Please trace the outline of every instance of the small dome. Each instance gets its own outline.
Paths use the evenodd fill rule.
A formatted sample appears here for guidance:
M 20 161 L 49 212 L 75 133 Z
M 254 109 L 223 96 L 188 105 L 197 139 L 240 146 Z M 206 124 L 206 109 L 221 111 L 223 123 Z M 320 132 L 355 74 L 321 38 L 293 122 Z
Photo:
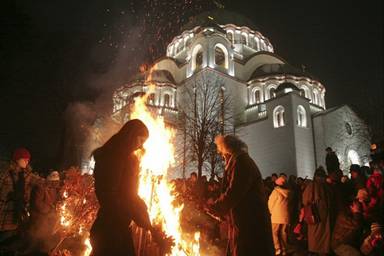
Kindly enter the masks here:
M 174 79 L 172 74 L 167 70 L 154 70 L 149 74 L 147 74 L 151 77 L 147 77 L 148 80 L 153 81 L 167 83 L 176 84 L 175 80 Z
M 299 76 L 307 77 L 313 79 L 315 79 L 312 75 L 304 71 L 285 63 L 286 64 L 279 64 L 275 63 L 277 64 L 265 64 L 259 67 L 254 71 L 249 80 L 251 80 L 255 78 L 262 77 L 270 75 L 274 75 L 281 74 Z
M 288 82 L 284 82 L 282 83 L 276 88 L 276 92 L 284 91 L 286 89 L 290 89 L 298 91 L 300 91 L 299 88 L 292 83 Z
M 144 81 L 148 80 L 156 82 L 165 83 L 176 84 L 176 83 L 172 74 L 167 70 L 154 70 L 151 72 L 147 71 L 143 73 L 144 72 L 139 73 L 132 77 L 131 81 Z

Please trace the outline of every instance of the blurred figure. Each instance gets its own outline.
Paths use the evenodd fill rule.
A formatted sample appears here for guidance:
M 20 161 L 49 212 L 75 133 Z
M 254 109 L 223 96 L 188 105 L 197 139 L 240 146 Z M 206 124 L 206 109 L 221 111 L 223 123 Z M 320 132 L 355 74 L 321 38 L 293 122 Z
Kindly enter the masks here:
M 229 221 L 229 241 L 227 255 L 236 256 L 245 256 L 254 253 L 265 256 L 269 256 L 274 255 L 272 238 L 270 217 L 265 199 L 265 195 L 261 175 L 259 170 L 255 163 L 245 150 L 246 144 L 236 137 L 231 135 L 226 136 L 218 136 L 215 141 L 219 153 L 223 156 L 226 161 L 224 180 L 224 191 L 211 207 L 211 211 L 219 215 L 225 215 Z
M 268 207 L 271 214 L 272 229 L 273 239 L 275 251 L 275 255 L 287 255 L 289 225 L 290 216 L 289 215 L 289 199 L 290 191 L 286 187 L 286 178 L 282 175 L 275 181 L 276 185 L 269 198 L 268 203 Z
M 332 193 L 330 186 L 326 182 L 326 174 L 323 168 L 318 168 L 315 172 L 313 181 L 308 183 L 304 191 L 303 196 L 303 205 L 306 206 L 316 203 L 316 206 L 320 221 L 315 224 L 308 224 L 307 234 L 308 242 L 308 250 L 313 253 L 316 253 L 320 255 L 326 255 L 330 253 L 331 249 L 331 240 L 332 230 L 334 215 L 333 211 L 334 209 L 334 205 Z
M 278 177 L 279 176 L 275 173 L 272 173 L 271 178 L 274 185 L 275 183 L 275 182 Z
M 351 180 L 354 196 L 355 196 L 358 190 L 364 188 L 366 183 L 366 178 L 364 174 L 362 172 L 361 167 L 357 164 L 352 164 L 350 167 Z
M 333 233 L 332 238 L 332 248 L 336 255 L 341 256 L 360 256 L 359 248 L 363 224 L 362 207 L 358 200 L 354 200 L 350 206 L 345 208 L 338 214 Z
M 60 197 L 60 176 L 57 171 L 53 171 L 47 176 L 45 184 L 38 185 L 33 191 L 31 197 L 31 217 L 27 233 L 28 247 L 24 253 L 27 254 L 47 253 L 54 247 L 55 241 L 53 234 L 55 225 L 58 221 L 58 217 L 56 213 L 56 205 Z

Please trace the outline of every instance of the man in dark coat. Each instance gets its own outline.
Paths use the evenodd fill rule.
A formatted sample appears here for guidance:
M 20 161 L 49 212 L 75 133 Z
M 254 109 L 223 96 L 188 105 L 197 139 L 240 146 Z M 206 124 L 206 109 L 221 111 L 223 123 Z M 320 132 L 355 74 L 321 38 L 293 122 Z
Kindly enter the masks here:
M 340 169 L 340 165 L 339 160 L 336 154 L 332 149 L 331 147 L 327 147 L 326 150 L 327 154 L 326 155 L 326 166 L 328 174 L 332 174 L 331 173 L 336 171 Z
M 308 239 L 308 250 L 313 253 L 316 253 L 320 255 L 326 255 L 330 253 L 331 249 L 331 242 L 332 228 L 334 223 L 335 215 L 334 211 L 335 209 L 335 204 L 330 185 L 326 183 L 326 172 L 321 168 L 319 168 L 315 171 L 314 180 L 307 185 L 303 193 L 302 200 L 303 205 L 307 206 L 315 202 L 318 213 L 320 221 L 317 223 L 308 225 L 307 235 Z
M 223 215 L 227 218 L 229 226 L 228 234 L 229 242 L 227 249 L 227 255 L 235 256 L 256 255 L 261 255 L 265 256 L 274 255 L 270 216 L 265 198 L 266 198 L 260 172 L 254 161 L 251 159 L 246 151 L 246 144 L 233 135 L 228 135 L 224 137 L 220 136 L 216 139 L 218 150 L 226 159 L 226 164 L 224 182 L 224 191 L 211 207 L 211 209 L 215 214 Z
M 134 152 L 143 145 L 149 134 L 145 125 L 138 118 L 127 122 L 118 133 L 113 136 L 100 148 L 94 152 L 95 164 L 94 174 L 95 180 L 95 190 L 100 206 L 97 217 L 91 229 L 91 242 L 93 249 L 93 256 L 118 255 L 131 256 L 135 255 L 133 240 L 129 226 L 132 220 L 143 229 L 151 231 L 153 239 L 161 245 L 163 236 L 158 230 L 152 227 L 147 211 L 146 203 L 138 196 L 139 174 L 139 162 Z

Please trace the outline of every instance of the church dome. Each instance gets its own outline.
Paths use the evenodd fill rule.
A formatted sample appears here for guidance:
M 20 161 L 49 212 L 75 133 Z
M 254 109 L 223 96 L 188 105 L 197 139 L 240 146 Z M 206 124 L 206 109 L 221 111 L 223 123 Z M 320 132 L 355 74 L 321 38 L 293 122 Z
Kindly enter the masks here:
M 272 64 L 266 64 L 262 65 L 256 69 L 255 70 L 252 74 L 249 80 L 256 79 L 254 78 L 259 78 L 271 75 L 292 75 L 301 77 L 305 77 L 313 79 L 317 79 L 310 74 L 309 73 L 297 68 L 286 63 L 282 64 L 278 63 L 274 63 Z
M 151 81 L 152 82 L 166 83 L 175 85 L 176 83 L 174 78 L 172 74 L 167 70 L 151 70 L 153 71 L 148 71 L 139 73 L 133 77 L 132 78 L 130 82 L 138 81 L 142 81 L 143 82 L 147 80 Z

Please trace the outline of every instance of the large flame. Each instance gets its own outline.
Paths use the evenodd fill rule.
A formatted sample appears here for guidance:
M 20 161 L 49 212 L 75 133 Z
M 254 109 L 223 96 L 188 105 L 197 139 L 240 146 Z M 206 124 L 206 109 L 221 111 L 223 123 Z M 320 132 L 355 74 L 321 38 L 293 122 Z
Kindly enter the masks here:
M 160 225 L 165 233 L 174 238 L 175 244 L 170 255 L 175 256 L 192 255 L 196 256 L 199 255 L 199 232 L 192 238 L 188 237 L 187 234 L 183 234 L 180 223 L 180 213 L 183 207 L 182 205 L 178 206 L 174 205 L 175 198 L 173 192 L 174 187 L 167 181 L 167 172 L 169 168 L 174 162 L 174 148 L 172 142 L 174 135 L 172 129 L 166 127 L 163 118 L 150 112 L 145 103 L 149 92 L 144 97 L 136 98 L 131 113 L 131 118 L 137 118 L 144 122 L 149 131 L 149 137 L 144 145 L 145 152 L 141 154 L 137 153 L 140 157 L 140 176 L 139 195 L 146 203 L 149 209 L 149 213 L 152 224 Z

